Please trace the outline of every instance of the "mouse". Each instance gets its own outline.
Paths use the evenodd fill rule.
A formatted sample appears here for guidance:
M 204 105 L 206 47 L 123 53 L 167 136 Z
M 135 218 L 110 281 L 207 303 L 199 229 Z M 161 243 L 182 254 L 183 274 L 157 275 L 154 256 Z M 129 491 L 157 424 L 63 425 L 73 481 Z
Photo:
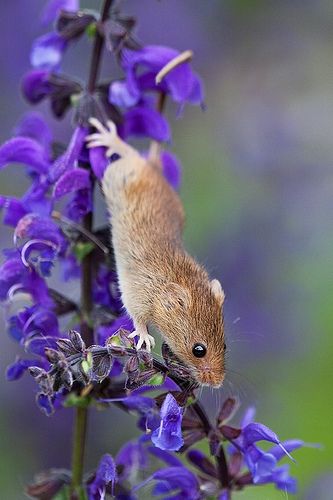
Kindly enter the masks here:
M 102 189 L 110 217 L 111 235 L 122 301 L 134 324 L 135 330 L 130 337 L 138 336 L 137 349 L 145 347 L 148 352 L 155 346 L 155 339 L 149 332 L 152 326 L 158 331 L 176 355 L 189 369 L 195 380 L 201 385 L 220 387 L 225 377 L 225 341 L 223 307 L 225 295 L 219 280 L 210 278 L 207 271 L 185 250 L 182 237 L 184 226 L 184 209 L 178 194 L 164 177 L 159 155 L 144 157 L 134 148 L 119 137 L 115 123 L 108 121 L 105 125 L 95 118 L 90 118 L 90 124 L 97 130 L 86 137 L 88 148 L 105 146 L 107 158 L 112 158 L 104 173 L 102 180 Z

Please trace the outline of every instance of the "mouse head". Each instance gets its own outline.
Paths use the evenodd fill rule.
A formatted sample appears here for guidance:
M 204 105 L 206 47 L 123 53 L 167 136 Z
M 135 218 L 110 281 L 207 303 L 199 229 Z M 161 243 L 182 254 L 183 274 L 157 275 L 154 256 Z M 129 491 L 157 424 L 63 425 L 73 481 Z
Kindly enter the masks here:
M 171 348 L 184 364 L 192 370 L 194 378 L 201 384 L 218 387 L 222 384 L 225 374 L 225 362 L 224 357 L 226 348 L 224 336 L 223 313 L 222 309 L 225 296 L 219 281 L 215 279 L 191 285 L 191 290 L 176 283 L 170 283 L 166 286 L 158 299 L 159 307 L 157 325 L 166 338 Z

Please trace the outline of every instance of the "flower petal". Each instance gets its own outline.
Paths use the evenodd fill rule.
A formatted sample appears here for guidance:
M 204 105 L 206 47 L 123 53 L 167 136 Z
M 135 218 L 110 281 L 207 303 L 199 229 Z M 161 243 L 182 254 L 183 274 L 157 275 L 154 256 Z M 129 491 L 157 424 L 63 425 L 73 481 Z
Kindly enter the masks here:
M 93 148 L 90 148 L 89 153 L 89 157 L 92 168 L 93 171 L 96 177 L 100 180 L 103 178 L 105 170 L 108 166 L 109 162 L 105 155 L 106 151 L 107 150 L 103 147 L 97 147 Z
M 53 194 L 54 199 L 58 200 L 67 194 L 73 192 L 84 189 L 89 189 L 91 186 L 90 178 L 90 174 L 88 170 L 77 167 L 70 170 L 64 173 L 56 183 L 54 187 Z
M 29 112 L 24 114 L 18 123 L 15 128 L 15 135 L 28 137 L 33 139 L 40 143 L 43 147 L 48 157 L 50 156 L 50 152 L 52 140 L 52 133 L 48 125 L 41 114 L 36 112 Z
M 20 219 L 27 213 L 21 201 L 17 199 L 13 198 L 5 197 L 1 197 L 1 207 L 4 211 L 3 222 L 7 225 L 15 227 Z
M 180 449 L 184 442 L 181 432 L 182 413 L 182 408 L 178 406 L 176 401 L 172 394 L 168 393 L 163 403 L 160 414 L 161 418 L 161 422 L 159 427 L 153 431 L 151 438 L 154 445 L 163 450 L 176 451 Z
M 35 170 L 40 173 L 46 173 L 49 166 L 45 151 L 41 144 L 33 139 L 26 137 L 18 137 L 9 140 L 0 147 L 0 169 L 5 166 L 11 163 L 22 163 L 32 167 Z
M 32 66 L 38 69 L 44 69 L 53 70 L 58 68 L 60 64 L 63 54 L 67 46 L 67 41 L 63 37 L 56 33 L 52 32 L 41 36 L 34 41 L 32 48 L 30 59 Z
M 130 136 L 149 137 L 160 142 L 169 141 L 171 137 L 171 133 L 169 125 L 165 118 L 154 109 L 138 106 L 127 111 L 124 116 L 124 122 L 122 131 L 122 135 L 126 138 Z
M 163 170 L 163 174 L 169 183 L 174 189 L 178 189 L 180 185 L 181 181 L 181 165 L 179 161 L 175 155 L 168 151 L 163 151 L 161 155 L 162 166 Z
M 78 126 L 74 131 L 71 140 L 65 153 L 56 159 L 52 166 L 50 170 L 49 176 L 50 182 L 54 183 L 56 181 L 61 177 L 61 175 L 72 169 L 76 166 L 78 160 L 85 143 L 85 138 L 87 134 L 88 129 L 86 127 Z
M 41 368 L 45 368 L 45 363 L 39 360 L 29 360 L 17 358 L 15 362 L 7 367 L 6 374 L 6 376 L 7 380 L 11 381 L 16 380 L 22 377 L 24 373 L 28 370 L 28 368 L 33 366 L 37 366 Z
M 51 93 L 52 87 L 49 81 L 49 72 L 45 70 L 32 70 L 24 75 L 22 82 L 22 91 L 27 100 L 33 104 L 40 102 L 44 97 Z
M 128 108 L 134 106 L 138 103 L 138 95 L 137 93 L 133 95 L 130 90 L 128 86 L 126 81 L 115 81 L 111 83 L 109 90 L 109 99 L 110 103 L 120 107 Z
M 110 454 L 104 454 L 99 463 L 94 479 L 88 486 L 88 494 L 89 500 L 98 500 L 104 498 L 105 490 L 106 486 L 110 483 L 112 484 L 112 490 L 116 481 L 117 483 L 118 477 L 114 460 Z M 112 495 L 113 497 L 113 490 Z

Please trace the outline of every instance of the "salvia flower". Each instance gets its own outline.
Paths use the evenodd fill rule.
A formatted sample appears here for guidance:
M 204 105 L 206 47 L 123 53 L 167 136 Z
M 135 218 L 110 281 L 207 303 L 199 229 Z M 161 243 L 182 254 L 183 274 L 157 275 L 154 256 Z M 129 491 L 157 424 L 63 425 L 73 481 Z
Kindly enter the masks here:
M 111 84 L 109 96 L 111 103 L 122 106 L 130 107 L 138 104 L 147 91 L 162 91 L 171 96 L 174 101 L 181 104 L 188 102 L 194 104 L 202 104 L 204 99 L 202 84 L 200 78 L 192 70 L 188 62 L 180 65 L 170 71 L 163 79 L 161 83 L 156 84 L 156 76 L 166 64 L 179 55 L 178 51 L 168 47 L 151 45 L 135 51 L 127 49 L 122 50 L 121 63 L 126 76 L 125 82 L 121 83 L 117 82 Z M 139 72 L 140 67 L 144 72 Z
M 169 393 L 166 397 L 161 409 L 161 421 L 159 426 L 152 434 L 151 438 L 153 443 L 158 447 L 164 450 L 172 450 L 176 451 L 180 449 L 184 442 L 181 433 L 181 426 L 183 410 L 178 405 L 174 397 Z
M 88 489 L 88 496 L 89 500 L 99 500 L 105 497 L 106 488 L 110 483 L 111 487 L 111 494 L 114 495 L 114 486 L 118 478 L 116 469 L 116 465 L 111 455 L 105 454 L 101 459 L 95 474 L 94 480 L 89 484 Z

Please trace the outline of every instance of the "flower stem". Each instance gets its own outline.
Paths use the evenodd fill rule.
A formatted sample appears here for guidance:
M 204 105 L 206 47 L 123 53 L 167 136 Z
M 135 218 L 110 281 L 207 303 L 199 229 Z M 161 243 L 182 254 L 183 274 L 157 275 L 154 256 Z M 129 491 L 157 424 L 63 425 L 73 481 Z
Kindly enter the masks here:
M 85 449 L 86 440 L 87 420 L 88 415 L 87 408 L 77 408 L 76 412 L 74 428 L 73 453 L 72 451 L 72 491 L 76 490 L 80 487 L 82 482 L 83 468 Z
M 104 43 L 104 39 L 101 33 L 97 30 L 94 43 L 92 59 L 90 67 L 89 79 L 87 88 L 90 93 L 94 92 L 99 72 L 100 66 L 101 56 Z M 101 12 L 100 23 L 102 23 L 108 19 L 109 13 L 113 0 L 104 0 Z
M 76 412 L 74 426 L 73 446 L 72 457 L 72 477 L 71 488 L 72 492 L 77 492 L 82 484 L 87 429 L 88 411 L 86 407 L 81 408 L 77 407 Z M 81 293 L 81 308 L 83 319 L 81 326 L 81 335 L 88 347 L 93 343 L 93 331 L 89 317 L 93 306 L 92 295 L 92 257 L 91 253 L 84 257 L 82 264 Z M 87 88 L 90 93 L 94 93 L 98 77 L 101 61 L 101 57 L 104 43 L 104 39 L 101 33 L 97 31 L 95 37 L 91 61 Z M 91 234 L 93 229 L 93 213 L 89 212 L 83 219 L 83 230 L 87 233 Z M 108 17 L 110 8 L 113 0 L 104 0 L 102 7 L 100 19 L 100 23 L 104 22 Z

